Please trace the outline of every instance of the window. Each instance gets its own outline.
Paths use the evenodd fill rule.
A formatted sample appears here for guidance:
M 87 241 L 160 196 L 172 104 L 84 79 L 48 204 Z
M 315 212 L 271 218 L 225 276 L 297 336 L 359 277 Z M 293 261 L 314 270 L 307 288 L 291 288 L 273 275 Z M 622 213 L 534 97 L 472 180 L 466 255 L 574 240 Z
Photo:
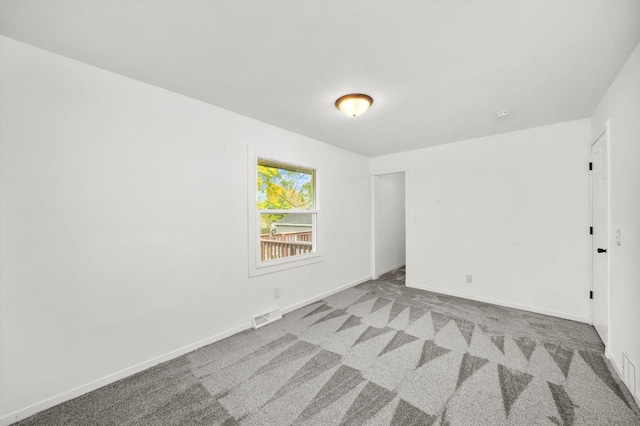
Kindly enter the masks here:
M 249 211 L 254 223 L 249 225 L 254 229 L 249 243 L 255 245 L 250 248 L 250 275 L 258 275 L 316 262 L 320 260 L 317 249 L 317 221 L 318 217 L 317 194 L 317 171 L 312 168 L 250 155 L 253 160 L 252 168 L 254 172 Z

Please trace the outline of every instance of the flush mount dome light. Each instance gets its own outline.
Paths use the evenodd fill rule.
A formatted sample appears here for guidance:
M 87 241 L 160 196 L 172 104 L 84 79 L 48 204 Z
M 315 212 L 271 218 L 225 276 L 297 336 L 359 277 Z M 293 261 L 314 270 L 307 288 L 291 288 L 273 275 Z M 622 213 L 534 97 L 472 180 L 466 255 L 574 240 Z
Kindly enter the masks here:
M 366 112 L 373 102 L 373 100 L 370 96 L 363 94 L 349 94 L 341 97 L 337 99 L 335 103 L 336 107 L 346 115 L 354 117 L 358 116 Z

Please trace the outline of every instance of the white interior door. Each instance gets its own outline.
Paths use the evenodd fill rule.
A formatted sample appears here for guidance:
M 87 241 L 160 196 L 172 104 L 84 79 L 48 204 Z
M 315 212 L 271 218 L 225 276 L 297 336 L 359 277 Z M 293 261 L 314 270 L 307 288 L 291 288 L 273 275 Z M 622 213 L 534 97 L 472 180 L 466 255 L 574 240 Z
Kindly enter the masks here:
M 591 145 L 592 171 L 592 223 L 593 227 L 592 250 L 593 279 L 592 288 L 593 293 L 592 308 L 592 318 L 593 324 L 606 346 L 608 346 L 610 270 L 609 265 L 609 194 L 608 171 L 608 131 L 606 131 Z

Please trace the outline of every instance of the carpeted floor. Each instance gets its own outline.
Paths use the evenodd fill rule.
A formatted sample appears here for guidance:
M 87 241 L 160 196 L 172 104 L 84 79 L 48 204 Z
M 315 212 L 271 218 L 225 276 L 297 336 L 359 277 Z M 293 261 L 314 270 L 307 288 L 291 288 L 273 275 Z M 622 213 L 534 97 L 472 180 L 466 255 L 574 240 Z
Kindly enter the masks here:
M 592 327 L 582 323 L 406 288 L 403 268 L 287 314 L 282 320 L 262 328 L 243 332 L 58 406 L 23 421 L 19 425 L 380 425 L 640 425 L 640 411 L 603 356 L 603 345 Z

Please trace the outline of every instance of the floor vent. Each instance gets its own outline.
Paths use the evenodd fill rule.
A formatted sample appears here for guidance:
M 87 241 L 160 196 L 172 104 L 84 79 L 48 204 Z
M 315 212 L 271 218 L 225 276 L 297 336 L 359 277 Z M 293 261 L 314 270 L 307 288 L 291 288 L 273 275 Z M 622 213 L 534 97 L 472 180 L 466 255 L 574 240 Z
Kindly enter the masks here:
M 267 313 L 253 317 L 251 322 L 255 330 L 263 326 L 276 321 L 282 318 L 282 314 L 279 308 Z
M 623 380 L 628 389 L 634 396 L 636 392 L 636 373 L 634 364 L 631 361 L 627 353 L 623 353 Z

